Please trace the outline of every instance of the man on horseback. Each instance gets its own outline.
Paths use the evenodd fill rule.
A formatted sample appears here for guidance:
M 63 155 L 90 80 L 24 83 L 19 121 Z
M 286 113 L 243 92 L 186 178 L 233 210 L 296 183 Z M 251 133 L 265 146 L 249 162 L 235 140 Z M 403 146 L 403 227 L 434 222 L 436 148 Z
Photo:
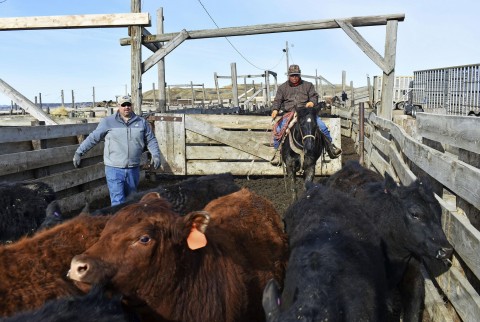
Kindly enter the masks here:
M 299 109 L 313 107 L 318 104 L 318 93 L 316 92 L 312 83 L 301 79 L 301 71 L 299 65 L 290 65 L 288 72 L 288 81 L 287 81 L 279 86 L 272 107 L 272 121 L 274 121 L 281 107 L 286 112 L 294 111 Z M 326 125 L 317 114 L 316 122 L 321 132 L 326 138 L 326 151 L 331 159 L 337 158 L 342 153 L 341 149 L 336 147 L 332 142 L 332 138 Z M 283 127 L 284 123 L 289 121 L 285 118 L 283 118 L 275 124 L 278 132 Z M 274 137 L 274 147 L 278 149 L 279 140 Z

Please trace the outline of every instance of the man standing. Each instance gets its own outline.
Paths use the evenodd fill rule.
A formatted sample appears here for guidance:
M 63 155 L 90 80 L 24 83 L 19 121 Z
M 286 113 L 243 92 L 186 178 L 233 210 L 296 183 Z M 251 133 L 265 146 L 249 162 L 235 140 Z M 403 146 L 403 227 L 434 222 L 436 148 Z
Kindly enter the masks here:
M 140 158 L 146 146 L 153 157 L 151 162 L 156 170 L 161 166 L 160 155 L 160 151 L 158 143 L 150 126 L 144 118 L 138 116 L 133 112 L 130 96 L 122 96 L 118 102 L 118 111 L 114 114 L 102 119 L 95 130 L 83 141 L 77 149 L 72 162 L 77 169 L 80 165 L 82 156 L 86 153 L 103 139 L 105 140 L 104 147 L 104 161 L 106 178 L 112 206 L 122 203 L 129 194 L 136 192 L 140 178 Z
M 299 65 L 290 65 L 288 72 L 288 81 L 287 81 L 279 86 L 272 106 L 272 122 L 277 115 L 279 110 L 282 109 L 287 112 L 294 111 L 298 109 L 312 107 L 318 105 L 318 93 L 316 92 L 312 83 L 301 79 L 301 71 Z M 342 153 L 341 149 L 336 147 L 332 142 L 332 139 L 329 130 L 326 125 L 318 115 L 316 121 L 322 133 L 326 138 L 327 145 L 326 150 L 331 159 L 336 158 Z M 277 127 L 282 127 L 284 123 L 280 122 Z M 275 149 L 280 142 L 274 142 Z

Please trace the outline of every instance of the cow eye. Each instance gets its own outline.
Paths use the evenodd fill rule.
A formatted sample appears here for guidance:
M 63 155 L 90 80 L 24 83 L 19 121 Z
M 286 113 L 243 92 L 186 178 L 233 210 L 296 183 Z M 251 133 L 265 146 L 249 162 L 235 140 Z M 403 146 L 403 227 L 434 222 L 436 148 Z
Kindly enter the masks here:
M 412 218 L 416 220 L 420 220 L 420 215 L 418 213 L 412 212 L 410 214 Z
M 148 243 L 151 239 L 148 235 L 143 235 L 145 236 L 141 236 L 139 239 L 139 242 L 144 244 Z

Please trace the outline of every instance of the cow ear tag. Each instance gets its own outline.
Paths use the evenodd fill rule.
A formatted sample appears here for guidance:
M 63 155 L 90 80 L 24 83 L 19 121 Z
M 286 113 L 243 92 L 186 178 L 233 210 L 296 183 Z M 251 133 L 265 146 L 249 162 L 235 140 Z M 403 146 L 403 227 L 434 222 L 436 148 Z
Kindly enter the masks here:
M 192 227 L 192 229 L 187 239 L 187 243 L 189 248 L 192 250 L 194 250 L 205 247 L 207 245 L 207 241 L 206 236 L 195 227 Z

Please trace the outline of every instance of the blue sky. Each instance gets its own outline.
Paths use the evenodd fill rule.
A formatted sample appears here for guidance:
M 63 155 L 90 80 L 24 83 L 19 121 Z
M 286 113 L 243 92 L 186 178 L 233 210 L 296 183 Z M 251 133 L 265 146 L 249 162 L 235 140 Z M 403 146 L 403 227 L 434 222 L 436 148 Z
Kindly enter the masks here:
M 162 6 L 164 14 L 164 31 L 168 33 L 186 30 L 212 29 L 217 28 L 200 4 L 206 8 L 219 27 L 231 27 L 273 23 L 404 13 L 405 21 L 399 22 L 398 33 L 396 75 L 413 75 L 413 71 L 441 67 L 475 64 L 480 62 L 480 48 L 476 26 L 480 5 L 478 1 L 412 0 L 395 1 L 391 0 L 328 0 L 241 0 L 142 0 L 142 12 L 149 12 L 152 19 L 151 33 L 156 33 L 156 11 Z M 110 99 L 130 91 L 130 46 L 120 46 L 119 39 L 128 36 L 126 28 L 96 29 L 8 31 L 0 31 L 0 78 L 31 100 L 41 92 L 43 102 L 60 102 L 60 90 L 64 90 L 66 103 L 71 102 L 71 90 L 75 91 L 75 101 L 92 101 L 92 87 L 95 87 L 96 101 Z M 311 75 L 318 73 L 333 83 L 341 83 L 342 70 L 346 71 L 347 83 L 353 81 L 355 87 L 367 85 L 366 75 L 378 75 L 382 72 L 353 42 L 341 29 L 333 29 L 235 37 L 229 37 L 230 41 L 246 59 L 241 56 L 225 38 L 187 40 L 166 57 L 166 80 L 168 84 L 204 83 L 206 87 L 214 87 L 214 72 L 221 76 L 230 76 L 230 64 L 236 62 L 238 75 L 261 74 L 264 69 L 271 69 L 279 74 L 279 82 L 285 81 L 286 57 L 282 51 L 289 42 L 289 62 L 299 64 L 304 74 Z M 0 3 L 0 18 L 30 16 L 120 13 L 130 13 L 130 0 L 6 0 Z M 356 28 L 382 56 L 384 52 L 385 26 Z M 149 90 L 157 79 L 157 70 L 155 66 L 143 75 L 143 90 Z M 10 99 L 0 92 L 0 104 L 10 104 Z M 142 59 L 148 58 L 152 53 L 145 48 Z M 229 80 L 222 79 L 219 86 L 229 85 Z M 260 83 L 262 79 L 255 79 L 255 83 Z

